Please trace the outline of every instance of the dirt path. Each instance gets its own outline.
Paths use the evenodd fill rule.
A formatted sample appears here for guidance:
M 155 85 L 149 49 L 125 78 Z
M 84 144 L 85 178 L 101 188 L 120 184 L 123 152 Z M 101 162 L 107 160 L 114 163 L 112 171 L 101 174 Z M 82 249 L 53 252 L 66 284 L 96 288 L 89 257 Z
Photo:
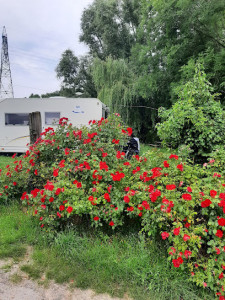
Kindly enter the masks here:
M 0 300 L 132 300 L 127 297 L 122 298 L 113 298 L 106 294 L 97 294 L 92 290 L 83 290 L 76 288 L 72 289 L 66 284 L 57 284 L 52 281 L 45 287 L 35 281 L 29 280 L 28 275 L 20 270 L 20 266 L 31 261 L 30 257 L 31 249 L 29 249 L 25 257 L 21 262 L 17 263 L 13 262 L 10 260 L 0 260 Z M 40 281 L 45 282 L 44 275 Z

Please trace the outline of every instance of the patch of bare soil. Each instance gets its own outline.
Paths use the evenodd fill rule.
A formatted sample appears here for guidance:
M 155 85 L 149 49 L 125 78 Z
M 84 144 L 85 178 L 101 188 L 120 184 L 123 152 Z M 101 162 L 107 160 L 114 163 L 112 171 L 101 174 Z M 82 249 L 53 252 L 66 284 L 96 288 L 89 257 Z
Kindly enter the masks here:
M 68 284 L 57 284 L 52 281 L 47 283 L 47 287 L 44 287 L 45 281 L 44 274 L 39 282 L 33 281 L 29 279 L 28 275 L 20 270 L 21 265 L 31 263 L 32 248 L 28 246 L 27 252 L 23 260 L 17 263 L 16 263 L 11 260 L 0 260 L 0 300 L 131 300 L 130 298 L 125 296 L 123 299 L 119 298 L 114 298 L 106 294 L 97 294 L 92 290 L 83 290 L 76 288 L 71 289 L 71 286 Z

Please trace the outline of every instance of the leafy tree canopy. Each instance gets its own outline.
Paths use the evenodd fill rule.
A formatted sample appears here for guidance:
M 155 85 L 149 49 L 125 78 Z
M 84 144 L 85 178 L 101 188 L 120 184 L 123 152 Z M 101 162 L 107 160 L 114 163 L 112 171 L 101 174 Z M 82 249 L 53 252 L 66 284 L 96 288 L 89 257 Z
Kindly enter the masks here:
M 180 77 L 180 68 L 187 63 L 190 58 L 196 58 L 204 53 L 211 53 L 212 50 L 216 58 L 206 56 L 209 61 L 209 65 L 214 81 L 218 81 L 218 87 L 224 78 L 219 78 L 218 69 L 221 75 L 221 69 L 218 65 L 224 55 L 225 44 L 224 33 L 225 26 L 224 22 L 225 10 L 225 2 L 222 0 L 212 0 L 208 1 L 202 0 L 198 0 L 194 1 L 190 0 L 152 0 L 150 1 L 142 0 L 142 18 L 141 23 L 138 29 L 138 41 L 133 48 L 132 54 L 132 59 L 139 75 L 140 91 L 144 98 L 151 96 L 158 101 L 163 101 L 165 106 L 170 105 L 170 83 L 179 81 Z
M 62 55 L 61 59 L 59 63 L 56 68 L 57 78 L 62 79 L 62 83 L 60 93 L 60 95 L 67 97 L 75 97 L 79 96 L 86 97 L 96 97 L 96 91 L 92 79 L 90 72 L 90 68 L 92 61 L 91 57 L 85 56 L 79 58 L 74 55 L 73 51 L 67 49 Z
M 99 58 L 104 59 L 110 55 L 114 58 L 128 58 L 130 55 L 131 48 L 136 39 L 136 30 L 139 23 L 139 0 L 95 0 L 88 8 L 84 10 L 81 21 L 82 34 L 80 36 L 80 41 L 88 45 L 92 55 L 97 55 Z

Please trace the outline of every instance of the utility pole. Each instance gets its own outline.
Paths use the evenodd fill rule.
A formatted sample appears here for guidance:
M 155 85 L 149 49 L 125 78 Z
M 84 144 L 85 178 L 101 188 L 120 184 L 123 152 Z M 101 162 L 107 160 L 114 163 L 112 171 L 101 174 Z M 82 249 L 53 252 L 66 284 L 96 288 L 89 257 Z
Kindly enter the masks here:
M 5 26 L 3 28 L 2 37 L 2 41 L 1 60 L 0 79 L 0 98 L 14 98 L 13 88 L 12 81 L 10 66 L 8 50 L 8 41 Z

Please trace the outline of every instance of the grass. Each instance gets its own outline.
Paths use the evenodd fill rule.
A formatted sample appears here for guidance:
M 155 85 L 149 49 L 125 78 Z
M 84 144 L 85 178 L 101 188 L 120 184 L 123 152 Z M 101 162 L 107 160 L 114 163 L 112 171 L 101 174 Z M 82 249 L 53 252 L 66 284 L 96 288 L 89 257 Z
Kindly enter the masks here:
M 20 267 L 21 271 L 22 271 L 28 274 L 30 278 L 35 280 L 40 278 L 43 272 L 44 271 L 40 269 L 42 268 L 36 268 L 38 267 L 31 265 L 28 264 L 24 265 Z
M 91 288 L 100 293 L 108 293 L 114 296 L 122 297 L 125 293 L 137 300 L 145 300 L 149 299 L 153 300 L 204 299 L 213 299 L 214 295 L 210 294 L 208 289 L 198 289 L 195 285 L 188 281 L 188 275 L 180 270 L 172 267 L 170 262 L 167 261 L 167 255 L 162 242 L 153 240 L 145 239 L 139 234 L 137 228 L 127 226 L 123 231 L 118 231 L 114 232 L 107 230 L 95 230 L 91 228 L 83 226 L 70 228 L 54 236 L 48 236 L 37 227 L 33 219 L 31 219 L 26 215 L 16 206 L 11 206 L 7 207 L 0 207 L 0 254 L 2 258 L 11 257 L 15 260 L 22 259 L 25 253 L 27 245 L 33 245 L 32 263 L 22 265 L 21 270 L 29 275 L 29 277 L 38 280 L 45 274 L 45 282 L 53 279 L 58 283 L 70 283 L 70 287 Z
M 10 281 L 15 284 L 19 284 L 23 279 L 21 275 L 16 273 L 14 273 L 14 274 L 10 276 Z
M 9 163 L 10 165 L 12 161 L 12 157 L 10 156 L 9 156 L 0 155 L 0 169 L 5 168 Z
M 29 218 L 23 212 L 19 210 L 18 206 L 0 206 L 0 259 L 7 258 L 11 258 L 15 260 L 19 260 L 19 259 L 23 258 L 26 252 L 26 244 L 31 244 L 35 243 L 38 239 L 38 232 L 36 228 L 35 223 Z

